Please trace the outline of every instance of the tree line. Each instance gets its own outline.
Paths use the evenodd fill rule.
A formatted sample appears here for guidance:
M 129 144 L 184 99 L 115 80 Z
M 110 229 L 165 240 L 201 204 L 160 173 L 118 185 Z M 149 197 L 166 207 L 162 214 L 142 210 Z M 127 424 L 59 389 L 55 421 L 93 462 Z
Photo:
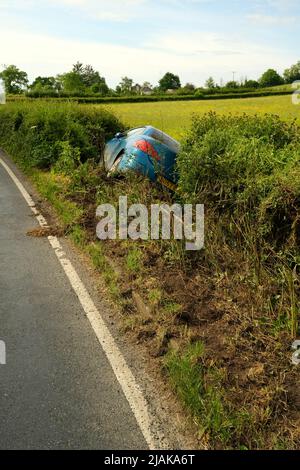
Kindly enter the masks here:
M 28 74 L 14 65 L 5 66 L 3 71 L 0 74 L 0 79 L 2 79 L 7 94 L 21 94 L 25 92 L 29 94 L 51 95 L 68 94 L 77 95 L 126 96 L 142 94 L 148 95 L 152 94 L 173 93 L 190 95 L 203 92 L 208 90 L 213 93 L 218 91 L 244 89 L 255 89 L 289 84 L 300 79 L 300 60 L 285 71 L 282 76 L 275 69 L 269 69 L 257 80 L 246 79 L 239 81 L 232 80 L 224 85 L 222 83 L 218 84 L 212 77 L 209 77 L 205 84 L 205 88 L 197 88 L 193 83 L 186 83 L 183 87 L 178 75 L 168 72 L 160 79 L 157 86 L 152 86 L 150 82 L 145 82 L 141 84 L 134 83 L 134 80 L 128 77 L 123 77 L 115 89 L 109 88 L 104 77 L 90 65 L 85 65 L 79 62 L 73 65 L 72 70 L 68 72 L 55 77 L 51 76 L 44 77 L 40 76 L 36 77 L 32 83 L 29 83 Z

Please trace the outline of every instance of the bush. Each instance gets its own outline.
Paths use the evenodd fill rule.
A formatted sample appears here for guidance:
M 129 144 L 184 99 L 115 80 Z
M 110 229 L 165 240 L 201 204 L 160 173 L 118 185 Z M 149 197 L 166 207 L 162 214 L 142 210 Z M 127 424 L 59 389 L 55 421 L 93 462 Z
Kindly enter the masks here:
M 49 168 L 59 160 L 63 161 L 73 153 L 74 157 L 83 163 L 88 159 L 99 160 L 106 140 L 112 137 L 116 132 L 124 129 L 122 123 L 112 114 L 103 109 L 88 108 L 77 104 L 63 103 L 33 102 L 21 101 L 13 103 L 0 107 L 0 145 L 24 165 L 30 167 Z
M 202 117 L 194 117 L 193 125 L 184 141 L 182 151 L 178 159 L 178 169 L 180 177 L 179 190 L 184 200 L 195 203 L 204 203 L 222 215 L 226 214 L 239 222 L 247 217 L 247 222 L 255 226 L 259 243 L 264 239 L 281 249 L 285 246 L 300 246 L 300 128 L 293 124 L 284 123 L 276 116 L 219 116 L 214 113 L 210 113 Z

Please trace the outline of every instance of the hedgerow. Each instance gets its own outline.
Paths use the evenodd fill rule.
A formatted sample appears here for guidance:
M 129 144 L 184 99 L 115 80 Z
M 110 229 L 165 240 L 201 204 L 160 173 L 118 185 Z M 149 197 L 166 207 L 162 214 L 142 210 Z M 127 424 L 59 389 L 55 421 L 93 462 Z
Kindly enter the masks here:
M 257 236 L 266 238 L 273 242 L 278 241 L 297 244 L 300 240 L 300 128 L 294 124 L 284 123 L 275 115 L 257 116 L 219 116 L 214 113 L 210 113 L 202 117 L 195 117 L 190 130 L 183 144 L 183 149 L 178 159 L 178 166 L 180 178 L 179 189 L 185 201 L 202 202 L 223 214 L 227 213 L 239 220 L 246 215 L 257 228 Z
M 112 114 L 101 108 L 94 108 L 82 107 L 75 103 L 56 103 L 38 102 L 32 103 L 21 101 L 0 107 L 0 143 L 3 148 L 13 155 L 16 160 L 29 167 L 50 168 L 66 150 L 66 144 L 69 148 L 69 152 L 73 151 L 74 155 L 78 154 L 82 163 L 89 159 L 99 160 L 106 140 L 110 138 L 118 131 L 124 128 L 123 124 Z
M 36 99 L 42 99 L 46 101 L 65 102 L 75 102 L 85 104 L 133 103 L 139 103 L 173 101 L 192 101 L 230 99 L 251 98 L 272 96 L 291 95 L 293 91 L 279 90 L 280 91 L 264 90 L 258 90 L 250 91 L 237 89 L 239 90 L 230 90 L 212 93 L 208 91 L 204 92 L 198 92 L 194 94 L 188 95 L 173 94 L 153 95 L 113 96 L 109 96 L 95 95 L 91 96 L 87 95 L 69 94 L 64 93 L 60 94 L 33 92 L 29 93 L 25 96 L 15 95 L 11 95 L 7 97 L 8 101 L 33 101 Z

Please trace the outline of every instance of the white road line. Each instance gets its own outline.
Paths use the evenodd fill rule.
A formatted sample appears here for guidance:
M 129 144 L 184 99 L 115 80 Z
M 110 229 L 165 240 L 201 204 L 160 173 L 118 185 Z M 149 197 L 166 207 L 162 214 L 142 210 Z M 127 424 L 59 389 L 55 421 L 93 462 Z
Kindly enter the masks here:
M 148 445 L 151 450 L 162 449 L 165 440 L 163 436 L 154 436 L 151 429 L 155 419 L 151 414 L 144 396 L 123 356 L 97 308 L 71 262 L 67 257 L 57 237 L 49 235 L 48 240 L 56 255 L 73 289 L 77 296 L 88 319 L 104 351 L 127 400 L 139 426 Z M 6 163 L 0 158 L 0 162 L 7 172 L 19 190 L 36 217 L 41 227 L 48 226 L 47 222 L 36 208 L 33 200 L 20 181 Z

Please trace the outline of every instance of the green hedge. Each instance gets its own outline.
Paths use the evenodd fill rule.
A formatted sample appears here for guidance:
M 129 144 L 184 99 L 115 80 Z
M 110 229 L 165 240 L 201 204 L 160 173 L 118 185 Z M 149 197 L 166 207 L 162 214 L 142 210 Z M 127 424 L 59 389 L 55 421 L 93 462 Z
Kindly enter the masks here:
M 73 98 L 79 103 L 139 103 L 150 102 L 173 101 L 189 101 L 208 100 L 231 99 L 247 98 L 258 97 L 275 96 L 284 95 L 289 95 L 292 93 L 287 91 L 282 92 L 278 91 L 274 92 L 268 91 L 255 91 L 257 92 L 237 93 L 232 93 L 209 95 L 170 95 L 148 96 L 117 97 L 94 98 L 90 97 L 85 97 Z
M 240 224 L 250 224 L 254 230 L 257 244 L 262 248 L 264 243 L 280 250 L 285 249 L 293 254 L 294 259 L 300 264 L 299 248 L 300 244 L 300 128 L 294 124 L 284 123 L 275 115 L 257 116 L 220 116 L 214 113 L 210 113 L 202 117 L 195 117 L 190 130 L 184 141 L 182 151 L 178 158 L 178 167 L 180 176 L 179 189 L 184 200 L 196 203 L 201 202 L 219 213 L 221 217 L 228 215 L 227 222 L 232 218 Z M 232 224 L 224 228 L 224 233 L 229 232 Z
M 75 155 L 83 162 L 90 158 L 98 160 L 106 140 L 112 137 L 116 132 L 124 129 L 123 124 L 112 114 L 103 109 L 90 108 L 73 103 L 49 103 L 43 101 L 31 103 L 27 101 L 21 101 L 14 103 L 9 103 L 5 106 L 0 107 L 0 146 L 10 153 L 23 164 L 34 167 L 48 168 L 60 159 L 64 154 Z
M 238 90 L 224 93 L 206 94 L 182 95 L 170 94 L 172 95 L 160 95 L 142 96 L 138 95 L 125 97 L 126 96 L 103 97 L 99 96 L 69 96 L 71 95 L 52 97 L 54 96 L 40 96 L 40 94 L 23 96 L 19 96 L 11 95 L 7 97 L 7 101 L 16 101 L 42 99 L 46 101 L 69 102 L 67 101 L 73 102 L 93 104 L 125 103 L 141 103 L 167 101 L 188 101 L 230 99 L 250 98 L 272 96 L 290 95 L 293 91 L 281 91 L 259 90 L 248 92 Z

